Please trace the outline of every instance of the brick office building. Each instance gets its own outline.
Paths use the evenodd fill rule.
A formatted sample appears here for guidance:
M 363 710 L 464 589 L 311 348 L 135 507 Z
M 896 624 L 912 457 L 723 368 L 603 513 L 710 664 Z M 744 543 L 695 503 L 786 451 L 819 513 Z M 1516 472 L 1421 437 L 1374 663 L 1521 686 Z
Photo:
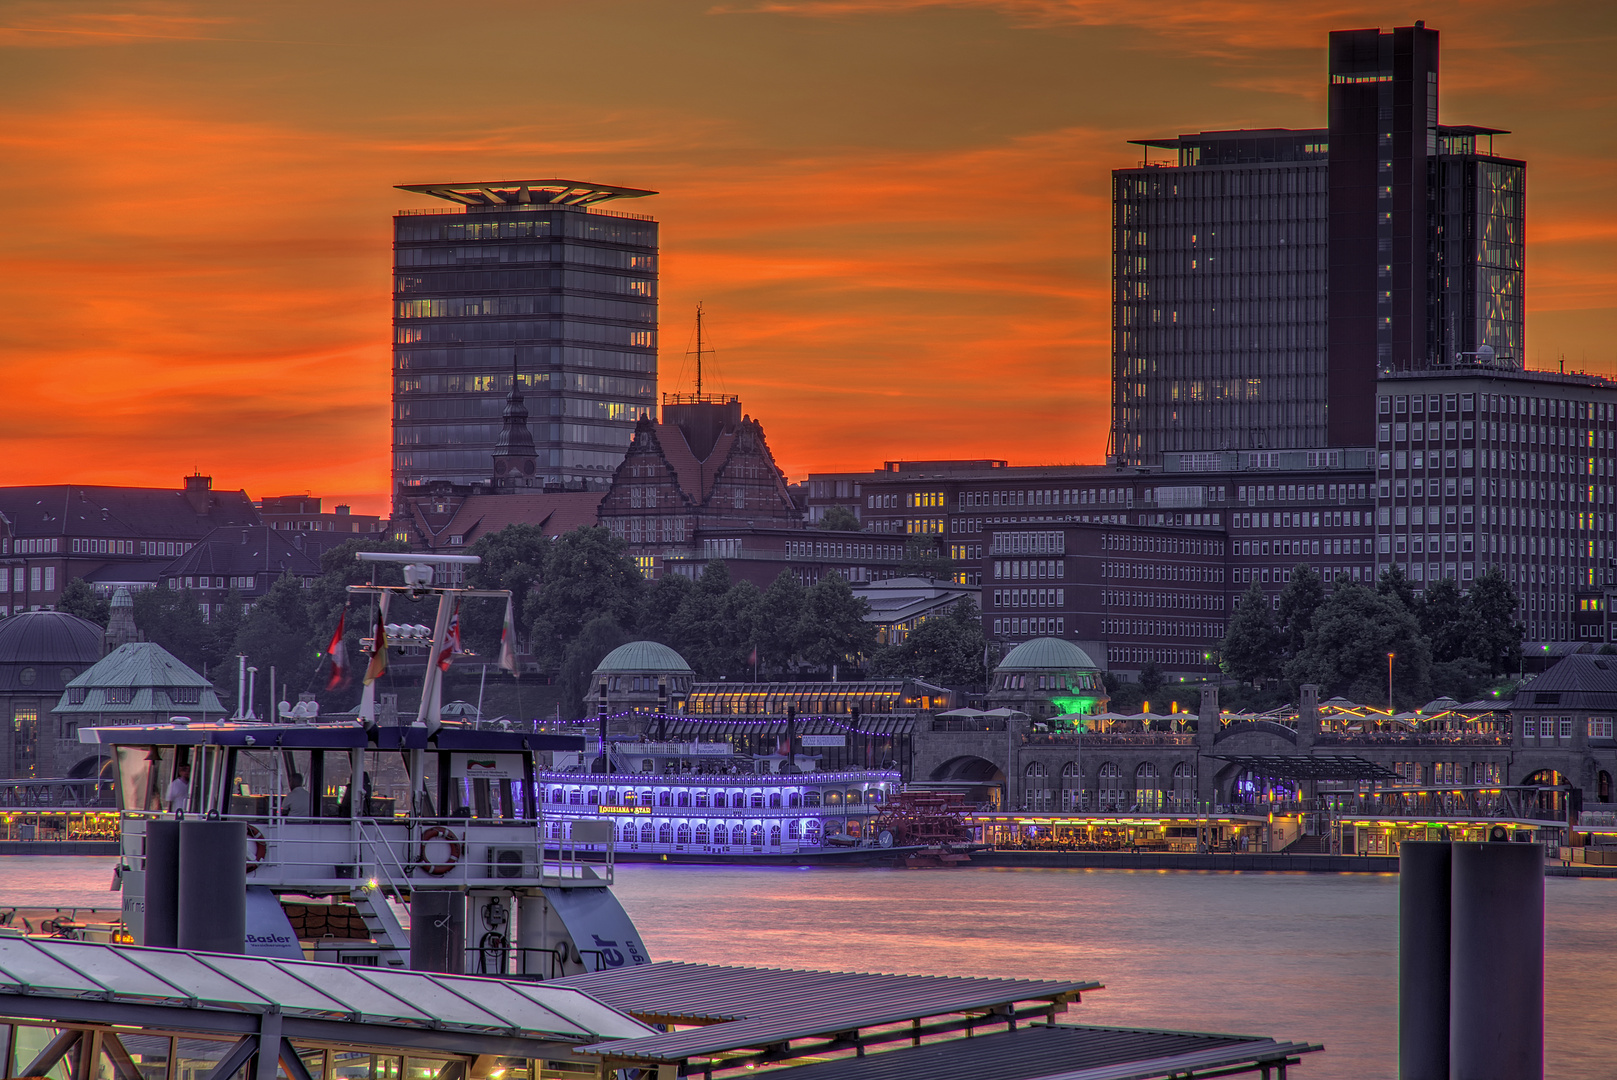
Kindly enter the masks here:
M 647 576 L 657 575 L 665 559 L 698 557 L 703 550 L 699 534 L 715 529 L 801 529 L 803 515 L 768 447 L 761 424 L 742 413 L 739 398 L 708 395 L 670 395 L 665 397 L 661 422 L 643 414 L 599 508 L 600 523 L 623 539 Z
M 53 608 L 70 578 L 83 577 L 112 591 L 118 583 L 148 588 L 156 579 L 161 566 L 186 552 L 215 527 L 260 524 L 257 511 L 244 491 L 213 491 L 211 477 L 193 474 L 180 489 L 55 485 L 0 488 L 0 515 L 6 519 L 8 535 L 0 535 L 0 567 L 7 572 L 0 584 L 0 617 L 19 611 Z

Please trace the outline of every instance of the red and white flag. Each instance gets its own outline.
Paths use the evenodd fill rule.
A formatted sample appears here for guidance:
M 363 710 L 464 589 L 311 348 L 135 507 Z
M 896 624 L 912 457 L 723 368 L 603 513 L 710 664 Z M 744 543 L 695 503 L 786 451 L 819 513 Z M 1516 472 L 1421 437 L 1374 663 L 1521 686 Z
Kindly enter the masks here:
M 438 666 L 441 671 L 447 671 L 451 665 L 455 653 L 462 651 L 460 629 L 459 615 L 458 610 L 453 613 L 445 635 L 444 644 L 437 659 Z
M 337 688 L 347 677 L 349 672 L 345 639 L 346 608 L 340 616 L 327 650 L 331 665 L 330 675 L 327 686 L 328 690 Z
M 511 672 L 514 678 L 519 675 L 516 653 L 514 615 L 512 599 L 508 597 L 501 634 L 498 667 Z

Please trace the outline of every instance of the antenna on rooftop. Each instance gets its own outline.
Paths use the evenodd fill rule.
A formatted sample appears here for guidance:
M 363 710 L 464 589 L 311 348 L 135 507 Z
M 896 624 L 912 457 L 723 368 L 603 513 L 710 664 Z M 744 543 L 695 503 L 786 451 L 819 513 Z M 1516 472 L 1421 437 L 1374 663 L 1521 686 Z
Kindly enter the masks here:
M 703 303 L 699 301 L 697 305 L 696 318 L 696 347 L 695 351 L 696 361 L 695 391 L 698 402 L 701 398 L 703 377 L 702 372 L 702 362 L 704 350 L 703 343 Z

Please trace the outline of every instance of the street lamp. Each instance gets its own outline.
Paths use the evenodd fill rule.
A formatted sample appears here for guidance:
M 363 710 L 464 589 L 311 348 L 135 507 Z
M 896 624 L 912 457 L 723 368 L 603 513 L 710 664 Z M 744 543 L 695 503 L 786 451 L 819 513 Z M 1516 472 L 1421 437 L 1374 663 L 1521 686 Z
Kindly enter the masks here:
M 1388 703 L 1389 716 L 1390 718 L 1394 710 L 1393 703 L 1393 664 L 1396 654 L 1392 652 L 1387 653 L 1388 675 Z

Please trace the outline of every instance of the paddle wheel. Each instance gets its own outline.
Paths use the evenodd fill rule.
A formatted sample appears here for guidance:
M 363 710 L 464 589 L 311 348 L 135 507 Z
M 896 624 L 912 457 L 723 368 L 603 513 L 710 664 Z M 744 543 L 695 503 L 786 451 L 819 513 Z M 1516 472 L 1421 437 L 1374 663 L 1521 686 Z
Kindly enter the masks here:
M 957 865 L 971 861 L 965 849 L 972 845 L 973 835 L 963 816 L 972 808 L 958 795 L 927 792 L 903 792 L 894 796 L 874 822 L 872 828 L 882 847 L 917 849 L 905 857 L 905 864 L 912 867 Z

